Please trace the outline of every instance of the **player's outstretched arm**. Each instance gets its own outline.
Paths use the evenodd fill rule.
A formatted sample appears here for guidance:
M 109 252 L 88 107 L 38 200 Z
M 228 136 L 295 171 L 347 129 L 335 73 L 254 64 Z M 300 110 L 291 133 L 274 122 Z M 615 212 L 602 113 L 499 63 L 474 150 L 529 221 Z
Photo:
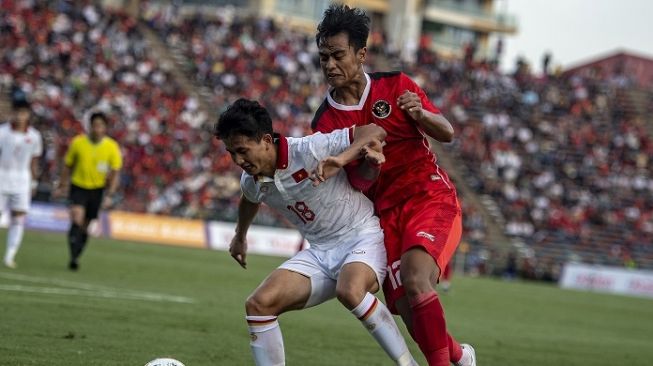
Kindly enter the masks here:
M 320 162 L 311 177 L 315 186 L 336 175 L 341 168 L 355 160 L 367 156 L 365 147 L 371 145 L 376 145 L 381 146 L 387 134 L 385 130 L 376 124 L 370 124 L 363 126 L 355 127 L 354 132 L 354 138 L 352 144 L 345 150 L 337 156 L 328 157 Z
M 429 136 L 440 142 L 452 142 L 454 131 L 452 124 L 441 114 L 437 114 L 422 108 L 422 104 L 419 95 L 413 92 L 406 90 L 397 100 L 398 107 L 406 112 Z
M 230 244 L 229 251 L 231 255 L 242 267 L 246 269 L 246 262 L 247 242 L 246 238 L 248 230 L 259 209 L 260 204 L 249 201 L 243 194 L 240 201 L 238 211 L 238 222 L 237 222 L 235 235 Z

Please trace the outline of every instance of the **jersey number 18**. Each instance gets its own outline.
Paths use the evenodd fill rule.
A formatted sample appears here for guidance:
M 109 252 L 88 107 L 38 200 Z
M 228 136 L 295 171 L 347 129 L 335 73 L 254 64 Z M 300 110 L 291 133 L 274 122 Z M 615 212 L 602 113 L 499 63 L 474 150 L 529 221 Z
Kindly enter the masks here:
M 296 214 L 304 224 L 310 221 L 314 221 L 315 217 L 315 213 L 309 209 L 305 202 L 296 202 L 294 206 L 290 205 L 287 206 L 288 209 Z

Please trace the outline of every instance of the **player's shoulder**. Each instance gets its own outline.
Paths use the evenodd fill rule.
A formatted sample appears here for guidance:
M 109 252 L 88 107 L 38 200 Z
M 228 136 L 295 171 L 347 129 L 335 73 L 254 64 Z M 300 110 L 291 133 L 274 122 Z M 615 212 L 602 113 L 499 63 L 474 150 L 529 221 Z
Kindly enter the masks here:
M 256 183 L 255 177 L 243 171 L 241 175 L 240 181 L 241 189 L 252 189 L 255 185 L 255 181 Z
M 84 134 L 79 134 L 75 136 L 74 136 L 72 140 L 71 141 L 71 145 L 77 145 L 82 143 L 87 140 L 87 136 Z
M 2 133 L 6 133 L 10 131 L 11 129 L 11 124 L 9 122 L 5 122 L 0 124 L 0 132 Z
M 41 133 L 35 128 L 31 126 L 29 126 L 28 129 L 28 134 L 29 134 L 36 138 L 41 138 Z
M 105 136 L 105 140 L 109 143 L 113 145 L 118 145 L 118 143 L 115 139 L 111 138 L 113 137 Z
M 105 143 L 112 148 L 119 149 L 119 143 L 114 139 L 108 136 L 105 136 Z
M 321 126 L 319 125 L 324 123 L 323 117 L 325 113 L 328 109 L 328 103 L 327 98 L 324 98 L 323 102 L 322 103 L 315 113 L 315 114 L 311 123 L 311 128 L 314 130 L 318 129 Z
M 368 74 L 372 80 L 379 81 L 388 81 L 392 82 L 394 80 L 398 80 L 399 78 L 406 77 L 406 76 L 403 72 L 399 71 L 388 71 L 384 72 L 373 72 Z
M 301 137 L 286 137 L 289 153 L 294 154 L 303 154 L 310 151 L 311 145 L 315 143 L 315 140 L 321 138 L 318 136 L 323 135 L 319 132 L 309 135 Z

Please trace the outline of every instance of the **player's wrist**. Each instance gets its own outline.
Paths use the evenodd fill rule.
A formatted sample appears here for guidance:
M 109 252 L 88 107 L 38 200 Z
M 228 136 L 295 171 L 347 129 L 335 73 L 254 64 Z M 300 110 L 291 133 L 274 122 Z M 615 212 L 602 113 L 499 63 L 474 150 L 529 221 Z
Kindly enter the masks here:
M 247 230 L 244 230 L 238 227 L 237 227 L 235 231 L 235 237 L 239 239 L 243 239 L 246 238 Z
M 378 160 L 372 159 L 367 159 L 368 164 L 372 167 L 376 169 L 380 169 L 383 163 L 376 161 Z

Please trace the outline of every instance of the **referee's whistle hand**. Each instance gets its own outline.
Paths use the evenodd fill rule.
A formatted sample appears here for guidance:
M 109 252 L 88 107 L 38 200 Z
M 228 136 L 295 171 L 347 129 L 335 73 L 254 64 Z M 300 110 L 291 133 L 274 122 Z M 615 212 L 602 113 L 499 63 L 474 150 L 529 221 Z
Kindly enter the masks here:
M 113 207 L 114 203 L 114 202 L 112 198 L 113 197 L 107 196 L 103 198 L 102 208 L 105 209 L 109 209 Z
M 61 198 L 65 196 L 65 190 L 63 186 L 57 186 L 52 192 L 52 197 L 56 199 L 57 199 Z

